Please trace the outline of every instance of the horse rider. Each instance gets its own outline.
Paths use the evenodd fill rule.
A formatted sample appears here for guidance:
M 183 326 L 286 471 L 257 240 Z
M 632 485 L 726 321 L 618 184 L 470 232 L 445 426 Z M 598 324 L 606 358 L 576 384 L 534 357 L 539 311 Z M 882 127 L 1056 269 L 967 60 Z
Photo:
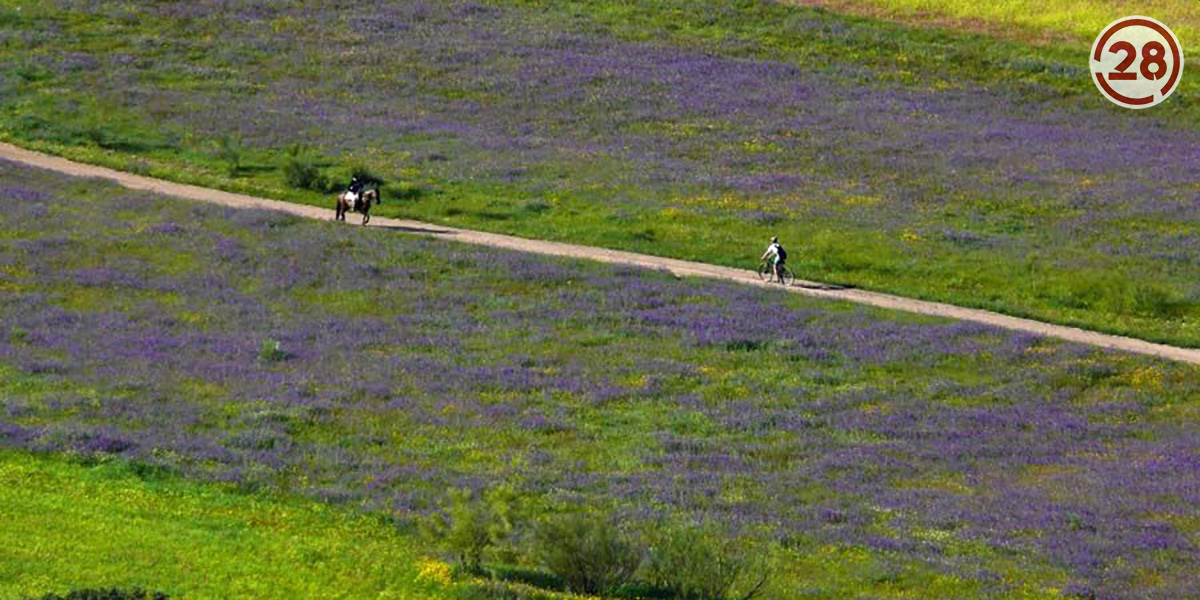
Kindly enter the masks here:
M 346 197 L 348 204 L 353 208 L 357 208 L 357 203 L 361 197 L 365 182 L 359 177 L 356 174 L 352 179 L 348 187 Z

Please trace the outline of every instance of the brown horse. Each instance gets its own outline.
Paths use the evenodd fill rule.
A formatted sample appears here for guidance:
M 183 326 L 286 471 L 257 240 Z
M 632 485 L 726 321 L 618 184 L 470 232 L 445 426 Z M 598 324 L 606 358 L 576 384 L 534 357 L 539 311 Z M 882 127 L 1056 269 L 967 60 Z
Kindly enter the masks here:
M 379 202 L 380 196 L 378 189 L 370 189 L 362 192 L 355 200 L 352 206 L 348 196 L 349 192 L 344 192 L 337 197 L 335 209 L 336 213 L 335 220 L 345 221 L 345 216 L 349 211 L 360 212 L 363 216 L 362 225 L 366 225 L 370 219 L 369 212 L 372 204 Z

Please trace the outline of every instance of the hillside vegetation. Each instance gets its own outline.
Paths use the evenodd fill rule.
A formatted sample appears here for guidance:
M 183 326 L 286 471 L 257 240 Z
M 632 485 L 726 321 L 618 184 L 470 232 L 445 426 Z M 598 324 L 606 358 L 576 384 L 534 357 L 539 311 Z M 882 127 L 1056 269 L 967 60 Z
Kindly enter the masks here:
M 792 4 L 827 7 L 832 10 L 865 16 L 886 18 L 919 25 L 981 32 L 1036 43 L 1056 42 L 1081 44 L 1088 47 L 1103 28 L 1116 19 L 1133 15 L 1149 16 L 1165 22 L 1179 38 L 1185 49 L 1200 41 L 1200 4 L 1186 0 L 1160 0 L 1132 3 L 1119 0 L 1061 0 L 1051 3 L 1028 0 L 1007 0 L 1003 2 L 976 2 L 960 0 L 784 0 Z
M 408 528 L 443 509 L 452 488 L 482 494 L 508 485 L 535 520 L 577 511 L 614 516 L 634 529 L 664 522 L 712 522 L 775 559 L 772 582 L 777 597 L 1054 597 L 1057 591 L 1175 599 L 1198 584 L 1197 369 L 964 324 L 881 312 L 742 286 L 399 236 L 391 232 L 190 203 L 0 164 L 0 443 L 21 449 L 127 462 L 142 472 L 169 472 L 246 489 L 307 496 L 389 517 Z M 38 566 L 49 584 L 75 573 L 67 562 Z M 532 568 L 532 553 L 488 556 Z
M 0 4 L 0 136 L 18 143 L 152 175 L 324 205 L 356 166 L 390 180 L 381 214 L 749 267 L 771 234 L 789 244 L 798 275 L 1193 346 L 1200 344 L 1200 204 L 1192 165 L 1197 162 L 1195 78 L 1185 77 L 1173 99 L 1148 113 L 1118 109 L 1095 92 L 1077 41 L 1036 45 L 965 31 L 936 30 L 756 0 L 423 1 L 369 3 L 162 1 L 152 3 L 3 0 Z M 1185 35 L 1190 9 L 1179 9 Z

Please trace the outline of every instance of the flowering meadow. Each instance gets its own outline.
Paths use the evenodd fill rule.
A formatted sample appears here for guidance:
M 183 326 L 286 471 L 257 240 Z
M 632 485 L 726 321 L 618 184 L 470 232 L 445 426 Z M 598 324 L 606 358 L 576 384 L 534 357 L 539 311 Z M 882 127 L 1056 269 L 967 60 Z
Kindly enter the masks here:
M 931 31 L 784 4 L 706 0 L 577 0 L 566 2 L 441 0 L 329 3 L 294 0 L 121 2 L 8 0 L 1 5 L 0 131 L 5 138 L 76 157 L 190 181 L 328 205 L 329 197 L 285 188 L 278 164 L 287 147 L 300 143 L 321 157 L 335 180 L 359 163 L 402 185 L 376 212 L 473 227 L 750 267 L 769 235 L 781 235 L 800 275 L 1194 346 L 1200 343 L 1200 202 L 1193 167 L 1200 159 L 1189 77 L 1172 100 L 1149 112 L 1120 110 L 1099 96 L 1089 78 L 1082 41 L 1030 46 L 967 32 Z
M 631 523 L 680 518 L 716 520 L 735 534 L 770 544 L 787 558 L 774 582 L 783 597 L 1013 597 L 1182 598 L 1200 585 L 1200 375 L 1198 369 L 982 327 L 807 299 L 768 290 L 409 237 L 392 232 L 195 204 L 0 163 L 0 445 L 27 451 L 107 458 L 218 484 L 300 495 L 409 522 L 441 506 L 448 488 L 484 490 L 507 482 L 543 513 L 582 505 L 612 511 Z

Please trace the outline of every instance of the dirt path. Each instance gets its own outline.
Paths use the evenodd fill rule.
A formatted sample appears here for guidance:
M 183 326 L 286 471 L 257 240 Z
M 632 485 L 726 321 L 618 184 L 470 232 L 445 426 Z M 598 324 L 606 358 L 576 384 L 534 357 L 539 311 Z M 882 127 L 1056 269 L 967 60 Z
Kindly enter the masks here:
M 814 297 L 846 301 L 889 309 L 975 322 L 1100 347 L 1148 355 L 1200 365 L 1200 350 L 1176 347 L 1004 315 L 987 311 L 912 299 L 855 289 L 844 289 L 815 282 L 798 280 L 787 291 Z M 555 256 L 560 256 L 664 270 L 680 276 L 693 276 L 733 281 L 748 285 L 767 286 L 751 271 L 600 248 L 521 238 L 512 236 L 446 227 L 420 222 L 373 216 L 371 226 L 455 241 Z M 332 219 L 334 211 L 317 207 L 266 199 L 155 179 L 71 161 L 0 143 L 0 158 L 73 176 L 104 178 L 129 188 L 235 207 L 275 210 L 313 219 Z M 358 223 L 357 215 L 349 215 L 348 223 Z

